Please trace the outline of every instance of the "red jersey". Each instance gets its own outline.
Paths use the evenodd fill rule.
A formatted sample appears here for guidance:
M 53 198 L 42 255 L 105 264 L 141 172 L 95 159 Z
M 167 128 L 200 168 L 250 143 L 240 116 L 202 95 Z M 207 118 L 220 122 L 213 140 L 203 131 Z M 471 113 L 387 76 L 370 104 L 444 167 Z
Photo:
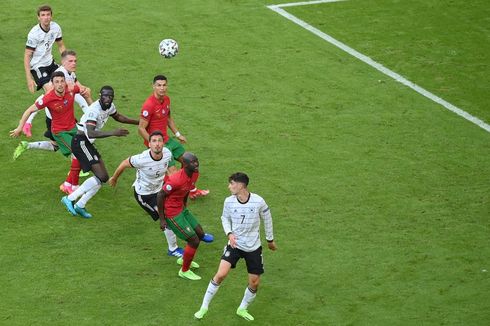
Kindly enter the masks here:
M 182 168 L 177 172 L 169 176 L 163 185 L 163 189 L 166 194 L 164 205 L 165 209 L 165 217 L 172 218 L 176 216 L 181 213 L 184 208 L 184 201 L 190 190 L 195 189 L 195 182 L 197 181 L 199 174 L 195 173 L 189 178 L 184 169 Z
M 153 93 L 143 104 L 141 111 L 140 118 L 148 121 L 148 125 L 145 130 L 150 134 L 154 131 L 159 130 L 163 133 L 165 143 L 168 141 L 169 137 L 167 134 L 168 122 L 168 118 L 170 114 L 170 98 L 165 95 L 162 103 L 157 99 Z M 148 147 L 148 141 L 144 140 L 144 144 Z
M 63 131 L 68 131 L 74 128 L 76 124 L 76 121 L 74 113 L 74 97 L 76 93 L 80 93 L 80 88 L 76 85 L 74 85 L 71 91 L 66 85 L 64 96 L 59 96 L 56 94 L 54 89 L 46 93 L 35 102 L 35 106 L 39 109 L 49 108 L 52 118 L 51 130 L 53 134 Z

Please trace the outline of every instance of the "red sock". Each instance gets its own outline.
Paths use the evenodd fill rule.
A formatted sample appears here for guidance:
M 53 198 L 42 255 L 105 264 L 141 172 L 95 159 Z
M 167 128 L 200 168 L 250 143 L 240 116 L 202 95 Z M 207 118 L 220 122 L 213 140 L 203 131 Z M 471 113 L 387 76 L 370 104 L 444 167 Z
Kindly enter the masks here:
M 68 182 L 72 184 L 73 185 L 78 185 L 79 181 L 79 173 L 81 169 L 79 161 L 75 158 L 72 158 L 71 167 L 70 166 L 70 171 L 66 180 Z
M 191 263 L 197 250 L 197 248 L 193 248 L 191 247 L 187 244 L 184 250 L 183 259 L 182 271 L 185 272 L 189 270 Z

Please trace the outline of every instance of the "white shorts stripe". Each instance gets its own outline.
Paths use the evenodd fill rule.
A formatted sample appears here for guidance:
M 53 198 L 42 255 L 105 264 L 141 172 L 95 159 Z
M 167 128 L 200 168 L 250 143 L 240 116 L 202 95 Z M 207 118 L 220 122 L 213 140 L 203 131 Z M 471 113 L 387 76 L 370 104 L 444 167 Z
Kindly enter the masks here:
M 83 152 L 89 161 L 92 161 L 93 159 L 92 155 L 90 153 L 85 144 L 85 141 L 80 141 L 80 146 Z

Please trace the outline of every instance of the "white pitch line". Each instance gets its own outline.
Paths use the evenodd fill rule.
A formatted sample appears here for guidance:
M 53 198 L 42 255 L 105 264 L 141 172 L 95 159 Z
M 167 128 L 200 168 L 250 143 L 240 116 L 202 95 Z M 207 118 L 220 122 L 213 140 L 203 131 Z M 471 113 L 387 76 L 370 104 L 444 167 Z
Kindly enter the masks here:
M 490 133 L 490 125 L 486 123 L 482 120 L 470 114 L 428 91 L 395 72 L 385 67 L 379 63 L 373 60 L 369 57 L 357 51 L 327 34 L 321 31 L 282 9 L 280 7 L 288 7 L 302 5 L 326 3 L 345 1 L 343 0 L 320 0 L 316 1 L 291 3 L 266 6 L 270 9 L 291 21 L 295 23 L 351 55 L 388 76 L 408 87 L 420 94 L 441 105 L 450 111 L 475 124 Z

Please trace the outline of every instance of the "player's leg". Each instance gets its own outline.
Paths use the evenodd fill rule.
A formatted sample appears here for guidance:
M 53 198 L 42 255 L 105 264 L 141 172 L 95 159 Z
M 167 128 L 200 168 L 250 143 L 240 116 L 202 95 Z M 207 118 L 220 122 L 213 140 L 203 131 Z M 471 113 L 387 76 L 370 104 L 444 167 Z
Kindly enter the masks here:
M 159 219 L 157 204 L 157 194 L 143 195 L 138 194 L 134 188 L 134 196 L 139 205 L 147 212 L 154 221 L 158 221 Z M 178 247 L 177 242 L 177 238 L 174 232 L 171 229 L 167 228 L 163 231 L 168 244 L 168 249 L 167 253 L 169 256 L 178 257 L 176 258 L 182 257 L 183 253 L 183 249 Z
M 232 263 L 222 258 L 219 265 L 217 273 L 215 275 L 209 283 L 204 296 L 200 309 L 193 315 L 198 319 L 202 319 L 209 309 L 209 305 L 219 289 L 220 285 L 228 274 L 232 267 Z M 240 257 L 231 257 L 228 254 L 227 258 L 228 260 L 232 259 L 234 262 L 233 266 L 235 266 L 237 261 Z M 228 248 L 225 247 L 225 254 Z
M 73 211 L 70 209 L 68 201 L 72 203 L 78 199 L 77 203 L 73 205 L 73 210 L 78 214 L 85 218 L 89 218 L 93 216 L 85 209 L 87 203 L 98 191 L 101 187 L 109 178 L 107 170 L 104 163 L 97 150 L 87 139 L 84 135 L 76 134 L 72 140 L 72 148 L 73 154 L 79 162 L 80 166 L 85 172 L 92 171 L 95 175 L 92 177 L 87 179 L 81 186 L 66 197 L 63 197 L 62 202 L 73 215 Z
M 77 186 L 79 177 L 78 176 L 80 169 L 80 165 L 77 159 L 72 154 L 71 144 L 74 133 L 76 133 L 76 127 L 70 131 L 63 131 L 52 135 L 58 145 L 60 153 L 66 157 L 71 157 L 71 162 L 70 171 L 64 183 L 60 185 L 60 190 L 65 193 L 70 194 L 73 190 L 72 186 Z
M 250 321 L 255 319 L 248 311 L 248 307 L 255 299 L 260 281 L 260 276 L 264 271 L 263 266 L 262 251 L 262 247 L 259 247 L 258 249 L 252 252 L 244 252 L 243 255 L 246 262 L 248 274 L 248 285 L 245 290 L 244 295 L 240 304 L 236 312 L 238 316 Z
M 192 213 L 188 212 L 187 218 L 189 223 L 192 227 L 201 241 L 208 243 L 210 243 L 214 241 L 214 236 L 211 234 L 205 233 L 202 227 L 199 223 L 195 216 Z
M 182 267 L 179 271 L 179 275 L 180 277 L 192 280 L 197 280 L 201 279 L 201 277 L 193 273 L 190 269 L 192 262 L 198 248 L 200 241 L 197 235 L 192 227 L 187 220 L 186 215 L 188 214 L 188 210 L 184 209 L 180 214 L 172 218 L 166 218 L 167 224 L 169 228 L 173 230 L 177 237 L 181 238 L 187 242 L 182 259 L 177 260 L 182 263 Z

